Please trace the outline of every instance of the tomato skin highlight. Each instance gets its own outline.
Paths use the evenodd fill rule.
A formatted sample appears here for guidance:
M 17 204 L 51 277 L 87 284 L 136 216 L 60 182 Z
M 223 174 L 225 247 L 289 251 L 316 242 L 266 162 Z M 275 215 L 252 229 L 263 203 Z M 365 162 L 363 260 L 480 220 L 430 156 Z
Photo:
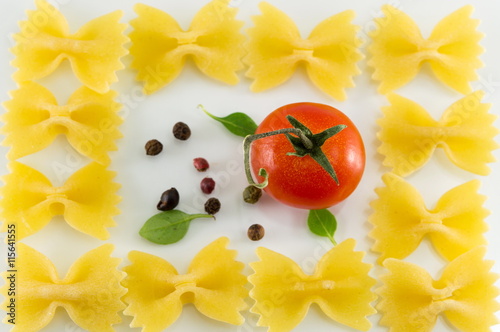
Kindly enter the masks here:
M 327 208 L 339 203 L 348 197 L 358 185 L 362 177 L 365 166 L 365 151 L 363 141 L 359 132 L 353 122 L 344 114 L 335 108 L 322 104 L 305 102 L 291 104 L 280 107 L 268 115 L 257 128 L 256 134 L 274 131 L 280 129 L 293 127 L 285 116 L 291 115 L 311 130 L 314 135 L 333 126 L 342 124 L 348 126 L 329 139 L 323 144 L 322 149 L 335 170 L 338 178 L 339 184 L 309 155 L 302 157 L 286 155 L 296 150 L 284 134 L 258 139 L 252 143 L 250 156 L 252 170 L 256 179 L 260 182 L 263 178 L 256 175 L 262 167 L 269 173 L 269 184 L 264 190 L 278 201 L 290 206 L 303 209 L 320 209 Z

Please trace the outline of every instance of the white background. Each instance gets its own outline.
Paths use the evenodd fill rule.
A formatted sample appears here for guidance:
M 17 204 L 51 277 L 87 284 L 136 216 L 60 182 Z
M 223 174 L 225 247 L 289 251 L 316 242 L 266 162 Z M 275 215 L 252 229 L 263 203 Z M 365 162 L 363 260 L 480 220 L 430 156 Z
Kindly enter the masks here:
M 332 245 L 308 231 L 305 223 L 307 211 L 288 208 L 265 196 L 257 206 L 246 205 L 240 198 L 245 181 L 240 150 L 241 138 L 230 135 L 226 130 L 196 109 L 201 102 L 212 113 L 223 115 L 238 111 L 245 112 L 259 122 L 275 108 L 292 102 L 307 101 L 330 104 L 344 111 L 357 125 L 364 139 L 367 152 L 367 164 L 364 178 L 355 193 L 345 202 L 332 208 L 339 222 L 336 238 L 340 241 L 351 237 L 357 239 L 357 249 L 367 251 L 366 262 L 375 263 L 377 256 L 369 250 L 373 242 L 367 235 L 371 228 L 367 221 L 371 211 L 368 203 L 376 198 L 374 188 L 382 185 L 381 175 L 389 170 L 381 165 L 382 157 L 375 151 L 378 146 L 376 119 L 381 117 L 380 107 L 387 104 L 386 98 L 376 92 L 377 84 L 370 79 L 372 72 L 363 59 L 359 64 L 363 73 L 355 78 L 356 87 L 348 90 L 348 100 L 342 103 L 332 99 L 314 87 L 302 69 L 283 85 L 262 93 L 250 93 L 250 81 L 240 72 L 241 82 L 235 86 L 227 86 L 203 76 L 190 61 L 175 81 L 152 96 L 144 96 L 134 78 L 135 72 L 128 69 L 132 57 L 122 59 L 128 68 L 117 73 L 120 81 L 111 87 L 119 92 L 124 107 L 121 113 L 126 120 L 120 128 L 125 137 L 118 142 L 119 151 L 112 154 L 112 169 L 118 172 L 116 180 L 123 185 L 119 193 L 123 198 L 119 207 L 123 213 L 115 218 L 119 226 L 110 230 L 111 236 L 108 242 L 117 246 L 113 256 L 123 258 L 122 267 L 129 264 L 126 257 L 129 250 L 140 250 L 163 257 L 184 274 L 192 257 L 202 248 L 223 234 L 231 239 L 230 247 L 239 250 L 238 259 L 246 264 L 256 260 L 255 247 L 264 246 L 291 257 L 310 273 L 320 256 Z M 500 102 L 500 1 L 394 0 L 392 4 L 399 7 L 415 19 L 426 38 L 436 23 L 451 12 L 469 3 L 476 7 L 473 17 L 482 19 L 479 29 L 487 35 L 481 42 L 486 51 L 481 57 L 486 66 L 478 71 L 481 80 L 472 84 L 475 89 L 482 89 L 487 93 L 484 101 L 493 103 L 491 111 L 498 115 Z M 481 193 L 489 197 L 486 206 L 492 213 L 487 219 L 490 229 L 486 236 L 489 242 L 487 258 L 497 260 L 494 270 L 500 272 L 500 189 L 500 163 L 494 163 L 491 175 L 483 177 L 466 172 L 453 165 L 440 148 L 425 167 L 406 179 L 420 190 L 429 208 L 449 189 L 475 178 L 482 180 Z M 176 244 L 166 246 L 152 245 L 138 235 L 138 230 L 149 217 L 156 213 L 156 205 L 161 192 L 175 186 L 181 194 L 180 210 L 201 211 L 207 197 L 198 190 L 199 182 L 205 175 L 213 176 L 219 184 L 214 194 L 223 204 L 216 221 L 194 220 L 186 237 Z M 373 17 L 381 16 L 380 7 L 387 1 L 373 0 L 338 1 L 316 0 L 303 1 L 269 0 L 272 4 L 284 11 L 295 21 L 304 37 L 323 19 L 346 9 L 355 9 L 357 16 L 353 22 L 361 26 L 360 36 L 364 37 L 373 26 Z M 77 258 L 104 242 L 72 230 L 61 218 L 55 218 L 46 228 L 23 241 L 46 255 L 54 262 L 62 277 Z M 0 12 L 0 101 L 9 100 L 8 92 L 17 87 L 10 77 L 16 71 L 8 63 L 14 58 L 7 50 L 13 46 L 11 35 L 18 31 L 17 21 L 25 19 L 25 10 L 35 8 L 32 0 L 2 1 Z M 61 185 L 67 177 L 90 160 L 79 156 L 61 136 L 48 149 L 21 159 L 25 163 L 41 171 L 57 185 Z M 425 66 L 415 80 L 396 92 L 421 104 L 437 119 L 449 105 L 462 97 L 436 80 Z M 135 0 L 54 0 L 69 21 L 73 33 L 90 19 L 118 9 L 124 10 L 123 22 L 128 22 L 136 16 L 132 10 Z M 255 326 L 256 316 L 245 313 L 247 320 L 244 326 L 236 327 L 211 320 L 198 313 L 192 305 L 186 305 L 180 317 L 168 331 L 266 331 Z M 206 1 L 147 0 L 144 2 L 168 12 L 186 29 L 195 13 Z M 62 105 L 79 85 L 66 62 L 54 75 L 39 81 L 54 93 Z M 314 305 L 296 331 L 354 331 L 329 319 Z M 406 259 L 426 268 L 437 279 L 446 262 L 436 254 L 430 243 L 426 239 L 416 252 Z M 237 0 L 232 3 L 240 8 L 238 17 L 246 22 L 245 29 L 251 26 L 251 16 L 259 13 L 256 0 Z M 60 309 L 53 321 L 43 331 L 80 331 Z M 171 136 L 171 128 L 178 120 L 190 124 L 193 133 L 191 139 L 182 143 Z M 261 242 L 252 242 L 246 238 L 246 230 L 252 223 L 261 223 L 266 229 L 266 237 Z M 164 152 L 156 157 L 147 157 L 144 152 L 144 143 L 152 137 L 164 142 Z M 191 166 L 192 159 L 201 156 L 207 158 L 212 165 L 208 174 L 199 174 Z M 454 330 L 440 317 L 434 331 L 450 331 Z M 129 331 L 130 317 L 124 317 L 123 323 L 116 326 L 116 331 Z M 374 326 L 371 331 L 388 331 L 378 326 L 379 314 L 370 317 Z M 374 278 L 383 273 L 383 268 L 376 267 L 371 271 Z M 6 174 L 6 159 L 1 158 L 0 173 Z M 4 156 L 8 148 L 1 147 L 0 155 Z M 7 256 L 3 245 L 0 258 Z M 253 273 L 247 264 L 244 273 Z M 1 325 L 0 331 L 8 331 L 7 326 Z M 492 331 L 500 331 L 498 324 Z M 494 153 L 499 160 L 500 151 Z M 362 50 L 366 54 L 366 43 Z

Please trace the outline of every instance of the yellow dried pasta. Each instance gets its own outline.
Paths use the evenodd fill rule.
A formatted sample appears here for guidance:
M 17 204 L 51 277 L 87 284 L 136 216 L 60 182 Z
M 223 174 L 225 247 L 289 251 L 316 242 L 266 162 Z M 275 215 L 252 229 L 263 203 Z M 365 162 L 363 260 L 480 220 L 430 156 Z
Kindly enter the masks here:
M 103 240 L 108 238 L 109 234 L 106 228 L 116 226 L 113 216 L 118 214 L 119 210 L 116 206 L 121 199 L 116 193 L 120 185 L 112 181 L 115 176 L 115 172 L 107 170 L 103 165 L 93 162 L 80 169 L 70 176 L 64 185 L 60 187 L 54 187 L 42 173 L 28 166 L 18 162 L 11 162 L 9 165 L 10 173 L 4 176 L 3 180 L 5 184 L 0 190 L 1 199 L 0 204 L 0 218 L 2 222 L 2 231 L 6 231 L 8 222 L 16 224 L 16 233 L 18 240 L 37 232 L 47 225 L 55 215 L 63 215 L 67 223 L 75 229 L 81 232 Z
M 450 261 L 462 254 L 478 246 L 486 244 L 484 234 L 488 228 L 484 220 L 489 215 L 489 211 L 483 207 L 486 197 L 477 193 L 480 184 L 480 180 L 473 180 L 451 189 L 440 198 L 434 209 L 430 210 L 426 208 L 422 197 L 416 189 L 399 176 L 389 173 L 383 176 L 383 180 L 386 186 L 375 190 L 379 197 L 370 204 L 374 210 L 369 220 L 375 226 L 370 235 L 375 241 L 372 250 L 381 253 L 379 264 L 389 257 L 402 259 L 408 256 L 417 248 L 424 237 L 428 235 L 437 251 L 445 258 Z
M 490 272 L 493 262 L 483 260 L 486 251 L 485 247 L 481 246 L 461 255 L 445 267 L 440 279 L 434 280 L 426 270 L 414 264 L 391 258 L 384 261 L 384 266 L 389 270 L 388 274 L 381 277 L 384 285 L 376 291 L 382 297 L 376 308 L 382 313 L 381 325 L 389 327 L 391 331 L 412 331 L 431 332 L 439 315 L 444 315 L 452 326 L 463 332 L 490 332 L 490 326 L 499 323 L 494 313 L 500 309 L 500 305 L 495 299 L 499 294 L 499 290 L 493 285 L 499 276 Z
M 135 30 L 129 35 L 132 42 L 130 52 L 134 59 L 130 66 L 138 71 L 137 80 L 144 82 L 144 92 L 150 95 L 171 82 L 180 74 L 187 58 L 191 57 L 200 71 L 210 77 L 228 84 L 236 84 L 239 80 L 236 72 L 244 67 L 240 60 L 244 54 L 243 42 L 246 38 L 240 32 L 243 22 L 235 19 L 237 9 L 229 6 L 229 0 L 213 0 L 201 9 L 193 19 L 190 27 L 187 31 L 183 31 L 177 22 L 168 14 L 156 8 L 143 4 L 138 4 L 133 8 L 139 16 L 130 23 Z
M 125 274 L 117 269 L 121 259 L 111 257 L 114 246 L 110 244 L 103 245 L 86 253 L 75 262 L 69 270 L 65 278 L 60 279 L 54 266 L 48 258 L 34 249 L 22 243 L 18 243 L 16 263 L 18 272 L 15 272 L 16 290 L 15 304 L 18 314 L 11 332 L 32 332 L 41 330 L 51 322 L 58 307 L 62 307 L 76 324 L 86 330 L 93 332 L 114 332 L 112 325 L 122 321 L 118 313 L 126 307 L 120 299 L 126 293 L 126 289 L 119 284 Z M 5 298 L 1 309 L 9 311 L 10 296 L 8 294 L 11 272 L 4 272 L 3 276 L 6 283 L 1 289 L 1 293 Z M 8 315 L 3 322 L 8 323 Z
M 388 98 L 390 105 L 382 109 L 384 117 L 377 121 L 381 129 L 377 135 L 382 143 L 378 150 L 384 157 L 383 164 L 391 168 L 394 173 L 401 176 L 407 176 L 422 167 L 431 157 L 436 147 L 442 147 L 450 160 L 459 167 L 467 171 L 481 175 L 489 175 L 490 169 L 487 164 L 495 161 L 492 151 L 498 148 L 498 144 L 493 140 L 499 131 L 493 126 L 496 116 L 488 112 L 491 105 L 480 102 L 485 92 L 477 91 L 464 97 L 450 106 L 443 114 L 439 121 L 434 120 L 421 106 L 410 100 L 395 94 L 390 94 Z
M 125 67 L 119 59 L 129 53 L 123 45 L 129 40 L 123 33 L 127 26 L 118 22 L 123 14 L 120 10 L 97 18 L 87 23 L 75 34 L 70 34 L 68 23 L 62 14 L 53 6 L 44 0 L 34 0 L 38 9 L 28 11 L 28 19 L 19 23 L 21 31 L 14 35 L 15 45 L 11 50 L 16 57 L 11 64 L 19 69 L 14 75 L 15 81 L 19 83 L 40 79 L 51 74 L 64 60 L 68 59 L 77 78 L 90 89 L 100 93 L 109 92 L 110 84 L 118 80 L 114 72 Z
M 226 249 L 229 242 L 228 238 L 221 237 L 204 248 L 197 254 L 189 266 L 187 274 L 180 275 L 172 265 L 163 259 L 156 256 L 137 251 L 129 252 L 129 259 L 133 264 L 123 268 L 128 277 L 122 283 L 129 290 L 124 299 L 128 306 L 124 313 L 134 317 L 130 327 L 139 327 L 145 332 L 162 331 L 173 323 L 179 316 L 185 303 L 192 303 L 203 314 L 210 318 L 231 324 L 240 325 L 245 321 L 239 312 L 247 308 L 244 300 L 248 293 L 245 287 L 247 279 L 241 272 L 244 266 L 241 262 L 235 261 L 236 251 Z
M 255 272 L 248 278 L 253 287 L 249 294 L 256 302 L 250 311 L 261 316 L 257 325 L 269 327 L 269 332 L 281 332 L 290 331 L 304 319 L 311 304 L 316 303 L 328 317 L 340 323 L 359 330 L 368 331 L 372 325 L 366 317 L 376 312 L 370 304 L 376 298 L 371 289 L 377 282 L 368 275 L 372 265 L 361 262 L 365 252 L 355 252 L 354 248 L 356 243 L 354 239 L 348 239 L 334 247 L 324 255 L 318 263 L 315 272 L 311 275 L 306 275 L 294 261 L 280 254 L 260 246 L 257 251 L 260 261 L 249 264 Z
M 362 43 L 356 36 L 359 27 L 351 23 L 355 15 L 354 11 L 348 10 L 328 18 L 315 27 L 307 39 L 302 39 L 296 25 L 287 15 L 267 2 L 261 2 L 259 6 L 263 15 L 253 17 L 254 26 L 248 30 L 249 40 L 247 44 L 248 54 L 243 61 L 250 67 L 245 75 L 254 80 L 250 90 L 257 92 L 272 88 L 285 82 L 291 77 L 298 65 L 305 64 L 309 78 L 320 90 L 338 100 L 346 100 L 345 88 L 354 87 L 353 76 L 361 73 L 356 64 L 363 57 L 358 49 Z
M 114 140 L 123 137 L 118 128 L 123 121 L 117 113 L 122 106 L 115 102 L 116 92 L 110 91 L 105 94 L 99 94 L 84 86 L 75 91 L 66 105 L 59 105 L 50 91 L 38 84 L 33 82 L 22 83 L 18 90 L 12 92 L 12 99 L 4 103 L 7 112 L 3 115 L 2 120 L 6 123 L 1 132 L 7 136 L 2 144 L 12 147 L 7 156 L 9 160 L 14 160 L 44 149 L 51 144 L 58 135 L 65 135 L 70 144 L 80 153 L 104 165 L 111 163 L 107 152 L 118 150 Z
M 484 65 L 478 56 L 485 51 L 478 43 L 484 35 L 476 30 L 479 20 L 469 18 L 474 8 L 470 5 L 462 7 L 445 18 L 437 24 L 428 39 L 423 38 L 418 27 L 412 19 L 403 12 L 389 5 L 385 5 L 382 9 L 385 17 L 375 19 L 378 28 L 370 32 L 373 41 L 368 49 L 372 56 L 367 63 L 374 68 L 373 79 L 380 81 L 379 92 L 384 94 L 400 87 L 412 80 L 418 73 L 422 64 L 428 62 L 438 80 L 461 93 L 466 94 L 472 92 L 469 82 L 479 79 L 475 71 Z

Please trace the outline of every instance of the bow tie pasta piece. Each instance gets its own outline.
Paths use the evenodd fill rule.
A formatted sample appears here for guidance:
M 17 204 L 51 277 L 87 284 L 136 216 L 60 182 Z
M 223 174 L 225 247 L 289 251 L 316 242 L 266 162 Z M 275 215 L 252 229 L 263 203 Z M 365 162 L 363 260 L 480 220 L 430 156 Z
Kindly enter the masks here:
M 70 34 L 68 23 L 62 14 L 54 7 L 45 0 L 34 0 L 38 9 L 28 11 L 28 20 L 20 22 L 20 32 L 14 35 L 15 45 L 11 51 L 16 57 L 11 64 L 19 69 L 14 75 L 14 79 L 19 83 L 40 79 L 51 74 L 60 64 L 63 60 L 68 59 L 77 78 L 89 88 L 99 93 L 105 93 L 109 91 L 110 84 L 117 81 L 115 71 L 125 68 L 119 59 L 129 53 L 123 46 L 129 40 L 123 33 L 127 26 L 118 22 L 123 13 L 118 11 L 99 17 L 87 23 L 75 34 Z
M 442 196 L 433 210 L 429 210 L 425 207 L 424 200 L 416 189 L 399 176 L 389 173 L 382 176 L 386 187 L 376 189 L 379 198 L 371 203 L 373 211 L 369 221 L 375 226 L 370 235 L 376 241 L 372 249 L 380 254 L 379 263 L 390 257 L 402 259 L 408 256 L 418 247 L 424 236 L 428 235 L 437 251 L 445 258 L 450 261 L 462 254 L 478 246 L 486 244 L 484 234 L 488 227 L 484 220 L 489 215 L 489 211 L 483 207 L 486 197 L 477 193 L 480 184 L 479 180 L 473 180 L 452 189 Z
M 359 28 L 351 23 L 355 15 L 354 11 L 346 11 L 330 17 L 322 22 L 315 28 L 307 39 L 302 39 L 296 25 L 286 14 L 266 2 L 259 3 L 262 15 L 253 17 L 254 25 L 248 32 L 250 38 L 247 44 L 248 54 L 243 61 L 250 67 L 245 75 L 254 80 L 250 90 L 257 92 L 272 88 L 285 82 L 290 78 L 299 64 L 304 63 L 309 77 L 318 88 L 327 94 L 338 100 L 346 100 L 346 95 L 344 89 L 348 87 L 354 87 L 353 76 L 361 73 L 356 64 L 363 57 L 358 49 L 362 43 L 355 34 Z
M 436 25 L 431 35 L 427 40 L 423 38 L 418 27 L 412 19 L 401 11 L 387 4 L 381 9 L 386 17 L 374 19 L 378 28 L 370 33 L 373 41 L 368 49 L 372 56 L 368 63 L 374 70 L 373 79 L 380 81 L 379 92 L 384 94 L 403 86 L 414 78 L 419 71 L 422 64 L 428 62 L 435 75 L 440 81 L 459 92 L 464 94 L 471 93 L 471 88 L 469 82 L 477 80 L 476 70 L 484 65 L 478 56 L 485 51 L 478 43 L 484 35 L 476 30 L 480 21 L 469 18 L 474 8 L 470 5 L 463 7 L 446 17 Z
M 498 144 L 493 140 L 499 131 L 494 127 L 495 115 L 488 113 L 491 104 L 480 103 L 484 93 L 480 90 L 464 97 L 449 107 L 444 113 L 439 121 L 435 121 L 421 106 L 410 100 L 395 94 L 390 94 L 388 98 L 390 105 L 382 109 L 384 117 L 377 122 L 381 128 L 377 135 L 382 143 L 378 150 L 384 157 L 383 164 L 391 168 L 394 173 L 401 176 L 407 176 L 422 167 L 431 157 L 436 147 L 442 147 L 451 161 L 460 168 L 473 173 L 481 175 L 489 175 L 490 169 L 487 164 L 495 161 L 492 151 L 498 148 Z
M 354 252 L 355 239 L 348 239 L 334 247 L 321 258 L 313 275 L 306 275 L 294 261 L 282 255 L 260 246 L 257 251 L 260 261 L 249 264 L 255 272 L 247 278 L 254 287 L 250 292 L 250 297 L 257 301 L 250 311 L 260 315 L 257 326 L 268 326 L 270 332 L 283 332 L 290 331 L 304 319 L 311 304 L 316 302 L 327 316 L 340 323 L 359 330 L 368 331 L 371 325 L 366 316 L 374 314 L 375 310 L 370 304 L 376 298 L 371 289 L 375 284 L 375 280 L 368 275 L 372 265 L 361 262 L 365 252 Z
M 39 331 L 50 323 L 58 307 L 63 307 L 74 322 L 84 330 L 99 332 L 114 332 L 112 325 L 122 322 L 118 313 L 125 308 L 125 304 L 121 301 L 121 297 L 126 293 L 126 289 L 120 285 L 120 281 L 124 278 L 125 274 L 117 269 L 121 259 L 111 257 L 114 246 L 110 244 L 106 244 L 90 251 L 78 259 L 69 270 L 65 278 L 60 279 L 54 266 L 48 258 L 32 248 L 22 243 L 17 243 L 18 254 L 16 261 L 18 272 L 15 273 L 16 281 L 16 309 L 18 313 L 12 332 Z M 7 311 L 11 296 L 8 296 L 10 282 L 7 278 L 10 274 L 6 272 L 2 274 L 6 283 L 0 290 L 6 300 L 2 303 L 2 309 Z M 3 321 L 7 324 L 8 315 Z
M 36 170 L 19 162 L 13 162 L 9 164 L 10 172 L 3 179 L 5 185 L 0 188 L 0 194 L 2 198 L 0 202 L 0 216 L 3 223 L 1 231 L 6 231 L 8 223 L 13 223 L 17 225 L 17 237 L 21 239 L 37 232 L 47 225 L 55 215 L 63 215 L 67 223 L 76 230 L 102 240 L 107 239 L 109 234 L 106 228 L 115 226 L 116 224 L 112 217 L 120 212 L 116 206 L 121 199 L 116 193 L 120 185 L 112 181 L 115 176 L 115 172 L 107 170 L 101 165 L 93 162 L 77 171 L 60 187 L 54 187 L 44 175 Z
M 391 328 L 391 331 L 413 331 L 430 332 L 433 328 L 439 315 L 443 314 L 454 327 L 461 331 L 468 332 L 490 332 L 490 326 L 499 323 L 494 313 L 500 309 L 500 305 L 495 299 L 499 294 L 499 290 L 493 285 L 499 276 L 490 272 L 493 262 L 483 260 L 486 250 L 482 245 L 458 257 L 445 268 L 439 280 L 433 280 L 429 273 L 417 265 L 391 258 L 384 261 L 384 266 L 389 270 L 388 274 L 380 277 L 384 285 L 376 290 L 382 300 L 377 304 L 377 308 L 383 315 L 380 324 Z
M 210 318 L 231 324 L 240 325 L 245 321 L 239 312 L 247 308 L 244 300 L 248 293 L 245 287 L 247 279 L 241 272 L 244 266 L 241 262 L 235 261 L 236 251 L 226 249 L 229 242 L 228 238 L 221 237 L 204 248 L 199 252 L 190 264 L 187 274 L 179 275 L 175 268 L 168 262 L 156 256 L 137 251 L 129 252 L 129 258 L 132 264 L 124 268 L 128 276 L 122 283 L 129 290 L 124 299 L 128 306 L 124 313 L 134 317 L 130 327 L 139 327 L 145 332 L 162 331 L 172 324 L 179 316 L 185 303 L 192 303 L 203 314 Z
M 242 44 L 246 37 L 239 32 L 244 23 L 235 19 L 237 9 L 229 7 L 229 0 L 213 0 L 201 9 L 194 18 L 190 27 L 187 31 L 183 31 L 177 22 L 168 14 L 158 9 L 142 4 L 137 4 L 134 10 L 139 16 L 130 23 L 135 30 L 129 35 L 133 44 L 129 51 L 134 58 L 131 67 L 138 70 L 137 80 L 144 82 L 144 92 L 150 94 L 155 92 L 175 79 L 180 73 L 187 58 L 191 57 L 200 71 L 206 75 L 222 82 L 233 85 L 239 82 L 236 72 L 244 67 L 241 61 L 245 51 Z
M 83 86 L 74 92 L 67 104 L 59 106 L 51 92 L 39 84 L 32 82 L 22 83 L 18 90 L 12 92 L 12 99 L 4 103 L 7 113 L 3 115 L 3 120 L 6 124 L 1 131 L 7 136 L 2 144 L 12 147 L 7 156 L 11 161 L 44 149 L 51 144 L 59 134 L 64 134 L 71 145 L 80 153 L 104 165 L 110 165 L 108 152 L 118 150 L 114 140 L 123 137 L 118 128 L 122 121 L 118 114 L 121 104 L 115 102 L 116 92 L 110 91 L 105 94 L 99 94 Z

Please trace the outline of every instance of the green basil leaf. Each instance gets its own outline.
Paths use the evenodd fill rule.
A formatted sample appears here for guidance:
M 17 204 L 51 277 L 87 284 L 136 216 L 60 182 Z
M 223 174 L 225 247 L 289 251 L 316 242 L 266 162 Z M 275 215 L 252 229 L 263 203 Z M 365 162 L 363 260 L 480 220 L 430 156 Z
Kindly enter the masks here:
M 142 237 L 154 243 L 161 244 L 171 244 L 179 241 L 185 236 L 189 228 L 191 221 L 198 218 L 215 218 L 211 215 L 205 214 L 187 214 L 178 210 L 171 210 L 159 213 L 148 219 L 139 232 Z
M 200 105 L 200 107 L 208 116 L 224 125 L 225 128 L 235 135 L 243 137 L 254 134 L 258 126 L 249 116 L 245 114 L 240 112 L 232 113 L 225 117 L 218 117 L 212 114 L 205 110 L 203 106 Z
M 337 228 L 337 222 L 335 216 L 327 209 L 323 209 L 319 210 L 310 210 L 308 217 L 308 226 L 311 232 L 317 235 L 329 238 L 331 242 L 335 245 L 337 244 L 334 238 L 335 233 Z

